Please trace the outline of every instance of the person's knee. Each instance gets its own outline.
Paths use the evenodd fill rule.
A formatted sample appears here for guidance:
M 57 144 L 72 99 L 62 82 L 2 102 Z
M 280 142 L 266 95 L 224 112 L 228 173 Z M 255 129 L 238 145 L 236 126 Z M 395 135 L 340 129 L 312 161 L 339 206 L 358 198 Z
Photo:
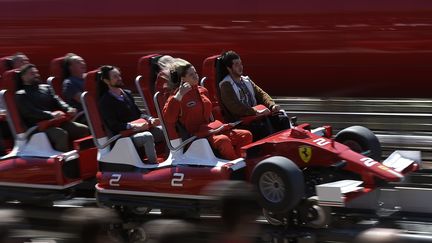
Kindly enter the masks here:
M 143 132 L 136 135 L 136 137 L 141 141 L 139 142 L 143 145 L 151 143 L 154 144 L 154 139 L 153 135 L 149 132 Z
M 46 130 L 46 132 L 47 136 L 51 139 L 54 140 L 62 138 L 67 138 L 68 136 L 68 132 L 65 130 L 59 127 L 52 127 Z
M 69 150 L 69 144 L 68 146 L 69 137 L 68 132 L 65 130 L 61 128 L 57 127 L 52 127 L 45 131 L 48 137 L 48 138 L 56 150 L 62 151 L 64 152 Z
M 150 132 L 153 136 L 154 141 L 156 142 L 160 142 L 164 140 L 164 136 L 163 131 L 161 126 L 158 126 L 154 127 L 149 130 Z
M 76 127 L 78 131 L 80 137 L 82 137 L 90 135 L 90 133 L 89 128 L 85 125 L 78 123 L 74 122 L 76 125 Z
M 225 135 L 218 135 L 217 138 L 214 139 L 214 144 L 216 148 L 218 148 L 223 147 L 227 145 L 231 145 L 231 141 L 229 137 Z
M 243 142 L 244 143 L 251 143 L 253 140 L 253 136 L 251 132 L 247 130 L 243 130 L 241 134 L 241 139 Z

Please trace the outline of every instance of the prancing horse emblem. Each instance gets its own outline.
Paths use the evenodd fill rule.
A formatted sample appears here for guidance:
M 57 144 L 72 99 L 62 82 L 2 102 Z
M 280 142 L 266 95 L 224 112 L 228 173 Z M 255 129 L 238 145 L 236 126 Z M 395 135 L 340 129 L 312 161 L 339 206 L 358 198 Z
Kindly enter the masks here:
M 299 147 L 299 154 L 301 159 L 306 163 L 308 163 L 311 158 L 312 154 L 312 149 L 311 147 L 306 145 L 303 145 Z

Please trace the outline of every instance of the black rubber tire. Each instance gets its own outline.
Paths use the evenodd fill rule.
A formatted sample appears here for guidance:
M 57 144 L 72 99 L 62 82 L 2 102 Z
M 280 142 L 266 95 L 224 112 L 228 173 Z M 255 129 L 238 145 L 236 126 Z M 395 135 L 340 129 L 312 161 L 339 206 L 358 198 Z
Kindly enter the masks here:
M 360 126 L 352 126 L 338 132 L 335 137 L 335 141 L 345 144 L 349 147 L 356 152 L 362 153 L 367 151 L 371 152 L 365 155 L 377 161 L 381 161 L 382 152 L 381 151 L 381 145 L 378 139 L 374 133 L 366 127 Z M 354 142 L 361 147 L 361 149 L 355 148 L 358 146 L 350 146 L 350 142 Z
M 292 210 L 300 201 L 304 197 L 305 187 L 303 173 L 294 162 L 284 157 L 278 156 L 274 156 L 261 161 L 254 169 L 252 175 L 252 182 L 256 187 L 258 194 L 258 201 L 263 208 L 276 213 L 283 213 Z M 271 200 L 269 191 L 278 191 L 279 195 L 276 195 L 277 199 Z M 264 191 L 263 187 L 266 183 L 270 190 Z M 276 178 L 273 182 L 270 180 Z

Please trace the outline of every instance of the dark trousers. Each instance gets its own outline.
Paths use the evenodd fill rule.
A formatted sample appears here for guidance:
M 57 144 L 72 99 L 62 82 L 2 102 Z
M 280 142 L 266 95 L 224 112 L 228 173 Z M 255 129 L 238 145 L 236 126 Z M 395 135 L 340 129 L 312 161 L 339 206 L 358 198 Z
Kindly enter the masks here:
M 276 132 L 280 131 L 290 128 L 290 124 L 289 117 L 285 115 L 281 112 L 277 112 L 279 113 L 274 114 L 271 116 L 269 118 L 271 125 L 275 133 Z
M 75 140 L 90 135 L 89 130 L 87 126 L 76 122 L 65 122 L 59 127 L 50 127 L 45 131 L 54 148 L 59 151 L 66 152 L 71 150 L 70 142 Z
M 240 125 L 239 128 L 246 129 L 250 131 L 253 135 L 254 142 L 268 136 L 276 132 L 284 130 L 290 128 L 290 125 L 289 118 L 281 113 L 277 113 L 268 117 L 257 120 L 247 125 Z
M 13 137 L 9 128 L 8 124 L 6 120 L 2 120 L 4 121 L 0 121 L 0 155 L 5 155 L 8 148 L 6 145 L 5 141 L 8 140 L 8 141 L 13 139 Z

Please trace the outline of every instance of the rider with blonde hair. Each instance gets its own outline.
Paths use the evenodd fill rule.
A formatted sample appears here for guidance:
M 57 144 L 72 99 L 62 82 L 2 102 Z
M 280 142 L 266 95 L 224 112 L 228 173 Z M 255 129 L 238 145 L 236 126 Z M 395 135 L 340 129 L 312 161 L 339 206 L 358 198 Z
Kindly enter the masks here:
M 199 136 L 202 132 L 203 128 L 208 127 L 210 123 L 216 123 L 211 121 L 212 104 L 208 97 L 208 90 L 198 85 L 199 79 L 198 75 L 193 65 L 186 61 L 181 59 L 177 59 L 170 71 L 170 75 L 169 86 L 175 89 L 170 96 L 164 106 L 163 113 L 165 119 L 167 123 L 174 124 L 178 122 L 184 127 L 189 134 Z M 212 148 L 218 151 L 222 158 L 232 160 L 240 157 L 240 148 L 245 145 L 252 142 L 252 135 L 248 130 L 230 129 L 218 134 L 209 134 L 207 138 Z

